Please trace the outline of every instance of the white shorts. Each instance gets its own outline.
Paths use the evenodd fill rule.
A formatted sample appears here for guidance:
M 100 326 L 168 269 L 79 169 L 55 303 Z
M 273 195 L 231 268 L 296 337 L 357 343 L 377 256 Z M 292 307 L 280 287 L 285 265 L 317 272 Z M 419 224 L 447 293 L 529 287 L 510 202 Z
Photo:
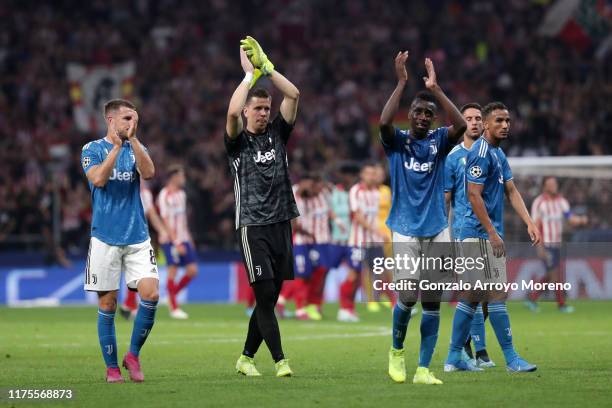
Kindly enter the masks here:
M 137 289 L 138 282 L 144 278 L 153 278 L 159 280 L 158 272 L 155 254 L 149 239 L 139 244 L 120 246 L 109 245 L 92 236 L 85 270 L 84 290 L 89 291 L 110 291 L 119 290 L 121 271 L 125 271 L 125 281 L 129 289 Z
M 399 255 L 402 260 L 407 257 L 412 259 L 423 258 L 428 259 L 452 257 L 452 248 L 449 229 L 446 228 L 433 237 L 422 237 L 406 236 L 397 232 L 393 232 L 393 255 L 396 260 Z M 421 263 L 417 265 L 410 263 L 404 264 L 402 261 L 402 268 L 398 268 L 396 263 L 394 274 L 394 281 L 407 280 L 416 280 L 427 279 L 431 281 L 445 281 L 452 276 L 452 271 L 446 271 L 439 267 L 440 263 L 431 262 L 430 266 Z M 427 276 L 422 276 L 422 271 L 428 271 Z
M 506 256 L 497 257 L 493 254 L 493 250 L 489 240 L 481 238 L 468 238 L 461 241 L 459 251 L 462 256 L 467 258 L 471 258 L 475 260 L 480 257 L 483 261 L 484 269 L 473 268 L 467 275 L 467 281 L 473 285 L 478 281 L 485 283 L 507 283 L 506 262 Z

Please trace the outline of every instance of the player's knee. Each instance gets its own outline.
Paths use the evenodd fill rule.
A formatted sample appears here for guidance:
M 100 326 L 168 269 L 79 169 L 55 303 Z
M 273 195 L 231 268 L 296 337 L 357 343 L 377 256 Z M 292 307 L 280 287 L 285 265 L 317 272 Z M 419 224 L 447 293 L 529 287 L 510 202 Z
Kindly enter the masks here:
M 149 278 L 144 278 L 139 281 L 137 285 L 139 295 L 143 300 L 152 301 L 159 301 L 159 282 L 157 279 Z
M 170 279 L 175 279 L 176 277 L 177 272 L 178 268 L 174 265 L 169 265 L 167 268 L 167 277 Z
M 198 272 L 197 265 L 194 263 L 190 264 L 189 264 L 186 269 L 186 274 L 192 278 L 196 277 L 198 274 Z
M 140 294 L 141 298 L 144 300 L 157 302 L 159 299 L 159 290 L 156 288 L 152 288 Z
M 358 279 L 358 275 L 359 276 L 357 272 L 353 270 L 350 270 L 346 277 L 346 280 L 350 282 L 354 282 Z
M 406 302 L 399 300 L 398 303 L 402 305 L 404 309 L 409 309 L 413 307 L 416 303 L 417 302 L 410 301 L 406 301 Z
M 508 295 L 504 292 L 493 292 L 489 295 L 488 300 L 490 302 L 502 302 L 506 300 L 507 296 Z
M 403 296 L 400 294 L 398 301 L 400 303 L 406 308 L 411 308 L 416 304 L 416 300 L 415 302 L 412 297 L 409 297 Z
M 430 311 L 439 311 L 440 307 L 440 303 L 438 302 L 422 302 L 422 304 L 423 310 Z
M 116 298 L 100 298 L 98 304 L 100 309 L 107 312 L 115 312 L 117 307 L 117 302 Z
M 275 304 L 277 291 L 274 282 L 271 280 L 264 280 L 253 284 L 253 288 L 255 295 L 257 304 L 265 308 Z
M 413 307 L 416 303 L 416 294 L 412 291 L 400 291 L 399 293 L 398 300 L 401 304 L 408 308 L 409 308 Z

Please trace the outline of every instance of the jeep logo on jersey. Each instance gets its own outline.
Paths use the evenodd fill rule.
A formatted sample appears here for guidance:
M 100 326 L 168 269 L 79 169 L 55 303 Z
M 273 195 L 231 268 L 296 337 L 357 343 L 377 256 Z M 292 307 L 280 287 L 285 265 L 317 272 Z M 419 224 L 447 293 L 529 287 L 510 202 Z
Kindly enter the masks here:
M 134 172 L 128 171 L 123 172 L 119 172 L 115 169 L 113 169 L 112 172 L 111 177 L 110 175 L 109 180 L 125 181 L 129 181 L 131 182 L 135 180 Z
M 469 170 L 470 175 L 475 178 L 477 178 L 481 176 L 482 175 L 482 171 L 480 167 L 478 166 L 472 166 Z
M 253 157 L 255 162 L 256 163 L 260 163 L 265 164 L 265 163 L 270 161 L 275 160 L 275 149 L 273 149 L 269 151 L 262 154 L 262 152 L 258 151 L 256 156 Z
M 405 162 L 404 163 L 405 168 L 409 170 L 412 170 L 416 172 L 431 172 L 433 169 L 434 163 L 432 162 L 421 163 L 417 161 L 412 157 L 411 158 L 409 163 Z

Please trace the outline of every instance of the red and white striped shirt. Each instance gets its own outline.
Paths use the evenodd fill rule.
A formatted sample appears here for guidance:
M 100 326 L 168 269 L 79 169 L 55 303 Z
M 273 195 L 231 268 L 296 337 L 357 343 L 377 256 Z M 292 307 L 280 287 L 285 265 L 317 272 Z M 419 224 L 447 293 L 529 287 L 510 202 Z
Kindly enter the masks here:
M 564 219 L 568 217 L 570 213 L 570 206 L 567 200 L 560 195 L 552 196 L 548 194 L 542 194 L 536 197 L 532 205 L 531 214 L 532 218 L 541 231 L 544 244 L 559 244 L 562 239 Z
M 161 217 L 170 233 L 174 238 L 174 243 L 179 244 L 185 242 L 193 242 L 188 228 L 186 208 L 186 195 L 183 190 L 171 191 L 165 186 L 159 193 L 157 201 Z
M 362 183 L 356 183 L 349 191 L 349 204 L 351 215 L 351 227 L 348 245 L 353 246 L 361 246 L 367 243 L 376 242 L 382 242 L 382 238 L 377 235 L 370 232 L 357 222 L 355 218 L 355 212 L 361 210 L 368 224 L 373 226 L 377 226 L 377 218 L 380 202 L 380 195 L 378 187 L 368 188 Z
M 299 226 L 304 230 L 312 234 L 314 238 L 299 232 L 295 233 L 293 239 L 295 245 L 311 244 L 315 243 L 319 244 L 331 242 L 330 221 L 330 209 L 324 193 L 321 193 L 313 197 L 303 197 L 297 194 L 298 187 L 294 184 L 293 188 L 295 199 L 300 215 L 296 220 Z

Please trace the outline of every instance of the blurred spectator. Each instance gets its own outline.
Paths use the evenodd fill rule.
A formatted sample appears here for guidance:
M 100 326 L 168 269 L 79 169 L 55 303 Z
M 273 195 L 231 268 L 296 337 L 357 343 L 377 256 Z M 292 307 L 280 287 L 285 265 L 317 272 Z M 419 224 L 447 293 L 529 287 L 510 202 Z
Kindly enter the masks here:
M 500 99 L 512 108 L 514 117 L 512 138 L 507 149 L 509 155 L 573 155 L 609 154 L 611 150 L 612 88 L 610 59 L 596 60 L 591 49 L 580 53 L 555 40 L 536 36 L 547 2 L 516 0 L 500 3 L 484 1 L 358 1 L 288 0 L 256 1 L 257 7 L 245 7 L 250 2 L 154 0 L 123 2 L 117 0 L 82 2 L 66 0 L 32 6 L 29 2 L 10 0 L 0 3 L 0 184 L 0 247 L 8 248 L 8 236 L 44 236 L 49 248 L 51 179 L 50 145 L 66 144 L 74 156 L 65 163 L 60 179 L 62 244 L 71 250 L 85 249 L 89 225 L 88 192 L 79 162 L 80 146 L 101 135 L 79 133 L 74 124 L 65 67 L 69 61 L 89 65 L 136 61 L 135 95 L 141 118 L 139 134 L 153 156 L 159 173 L 153 191 L 164 181 L 161 172 L 169 163 L 182 162 L 189 170 L 188 193 L 192 204 L 191 221 L 195 240 L 203 247 L 230 247 L 234 246 L 232 183 L 222 141 L 227 106 L 231 93 L 242 76 L 238 55 L 238 40 L 248 33 L 259 39 L 279 70 L 283 71 L 301 90 L 300 112 L 290 145 L 290 163 L 294 177 L 310 169 L 320 170 L 340 159 L 358 160 L 383 157 L 377 138 L 377 118 L 394 84 L 393 58 L 401 48 L 410 50 L 409 66 L 410 86 L 406 97 L 422 88 L 423 60 L 426 55 L 434 60 L 440 81 L 456 103 Z M 568 187 L 568 197 L 574 204 L 611 196 L 609 181 L 604 192 L 580 190 L 583 184 Z M 606 218 L 592 217 L 593 223 L 610 224 Z

